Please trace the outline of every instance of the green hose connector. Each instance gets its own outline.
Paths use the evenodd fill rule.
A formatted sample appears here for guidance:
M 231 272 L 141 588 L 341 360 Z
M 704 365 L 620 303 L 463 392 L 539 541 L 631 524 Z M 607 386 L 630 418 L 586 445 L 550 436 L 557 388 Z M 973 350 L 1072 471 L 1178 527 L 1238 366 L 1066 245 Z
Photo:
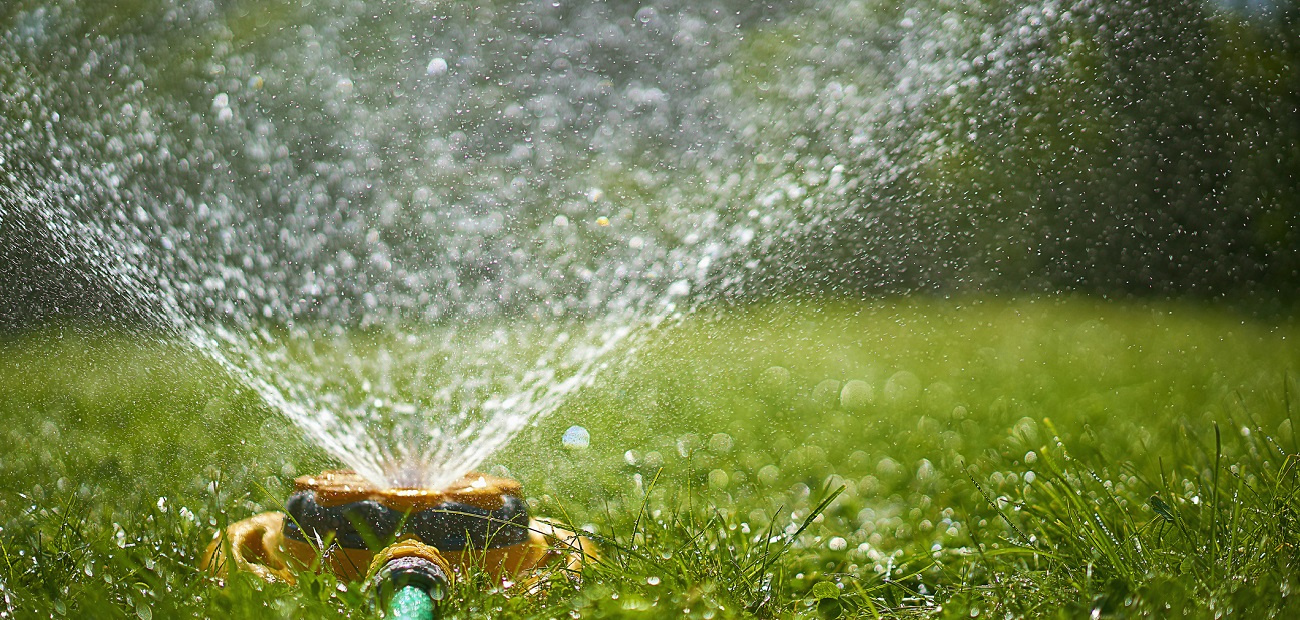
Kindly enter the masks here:
M 416 586 L 409 585 L 401 588 L 394 594 L 388 605 L 387 617 L 393 620 L 434 620 L 436 609 L 433 599 L 427 592 Z
M 404 540 L 393 544 L 377 553 L 372 561 L 367 580 L 367 588 L 371 593 L 375 604 L 383 611 L 386 618 L 397 620 L 432 620 L 437 617 L 439 604 L 447 598 L 454 579 L 451 569 L 437 549 L 415 540 Z

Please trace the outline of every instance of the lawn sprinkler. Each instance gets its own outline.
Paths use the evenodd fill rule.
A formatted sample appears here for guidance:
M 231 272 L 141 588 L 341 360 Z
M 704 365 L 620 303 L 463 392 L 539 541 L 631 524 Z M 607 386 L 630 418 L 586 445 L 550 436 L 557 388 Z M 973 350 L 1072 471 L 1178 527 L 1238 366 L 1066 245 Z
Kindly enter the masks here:
M 589 539 L 530 517 L 518 481 L 480 473 L 469 473 L 443 490 L 377 487 L 351 470 L 331 470 L 316 476 L 299 476 L 283 511 L 260 513 L 218 532 L 202 557 L 202 568 L 224 578 L 231 566 L 270 581 L 297 582 L 296 574 L 305 571 L 328 572 L 348 581 L 363 581 L 382 605 L 390 609 L 435 609 L 454 583 L 455 574 L 474 566 L 501 580 L 518 581 L 524 590 L 534 590 L 548 569 L 557 569 L 574 576 L 584 563 L 596 560 L 596 549 Z M 432 617 L 421 615 L 395 615 L 390 617 Z

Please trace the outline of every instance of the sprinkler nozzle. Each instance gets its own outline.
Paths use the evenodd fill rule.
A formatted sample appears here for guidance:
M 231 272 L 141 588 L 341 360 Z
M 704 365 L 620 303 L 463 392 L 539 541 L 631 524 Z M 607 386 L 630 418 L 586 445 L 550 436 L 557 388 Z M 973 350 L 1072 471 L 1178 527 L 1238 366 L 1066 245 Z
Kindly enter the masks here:
M 413 539 L 408 539 L 393 544 L 377 553 L 372 561 L 366 581 L 366 589 L 373 593 L 374 600 L 394 617 L 402 618 L 431 617 L 435 614 L 438 603 L 446 598 L 454 581 L 454 574 L 446 560 L 437 549 Z

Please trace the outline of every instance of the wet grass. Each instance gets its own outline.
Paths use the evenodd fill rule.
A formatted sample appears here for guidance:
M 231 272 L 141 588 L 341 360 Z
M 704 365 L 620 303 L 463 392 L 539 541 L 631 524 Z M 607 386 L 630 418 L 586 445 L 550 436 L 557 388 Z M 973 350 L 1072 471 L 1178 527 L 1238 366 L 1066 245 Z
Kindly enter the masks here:
M 576 587 L 558 574 L 542 596 L 504 593 L 481 575 L 469 575 L 450 603 L 455 617 L 736 617 L 1295 616 L 1298 559 L 1295 410 L 1300 381 L 1300 327 L 1292 320 L 1258 320 L 1197 306 L 1102 303 L 1088 300 L 914 301 L 771 306 L 698 317 L 522 435 L 491 465 L 522 480 L 535 512 L 593 531 L 606 553 Z M 63 329 L 0 342 L 0 617 L 375 617 L 362 592 L 322 575 L 291 588 L 237 576 L 222 587 L 194 566 L 196 557 L 217 527 L 278 505 L 292 478 L 330 465 L 254 398 L 181 350 L 135 338 Z M 560 436 L 573 423 L 588 428 L 592 444 L 581 451 L 562 450 Z

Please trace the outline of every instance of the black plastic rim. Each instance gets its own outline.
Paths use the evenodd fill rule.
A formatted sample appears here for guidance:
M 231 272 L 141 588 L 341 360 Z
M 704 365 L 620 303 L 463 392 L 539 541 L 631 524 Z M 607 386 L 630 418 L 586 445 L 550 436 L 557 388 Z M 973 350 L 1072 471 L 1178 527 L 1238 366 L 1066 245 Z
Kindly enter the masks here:
M 529 518 L 526 504 L 522 499 L 508 495 L 502 495 L 503 506 L 495 511 L 451 501 L 407 515 L 373 500 L 359 501 L 333 507 L 325 507 L 317 503 L 315 490 L 294 492 L 286 504 L 288 516 L 284 524 L 284 535 L 288 538 L 305 542 L 326 541 L 332 533 L 335 542 L 343 548 L 375 550 L 366 542 L 382 545 L 408 534 L 413 535 L 422 542 L 443 551 L 460 551 L 466 549 L 490 549 L 517 545 L 527 540 Z

